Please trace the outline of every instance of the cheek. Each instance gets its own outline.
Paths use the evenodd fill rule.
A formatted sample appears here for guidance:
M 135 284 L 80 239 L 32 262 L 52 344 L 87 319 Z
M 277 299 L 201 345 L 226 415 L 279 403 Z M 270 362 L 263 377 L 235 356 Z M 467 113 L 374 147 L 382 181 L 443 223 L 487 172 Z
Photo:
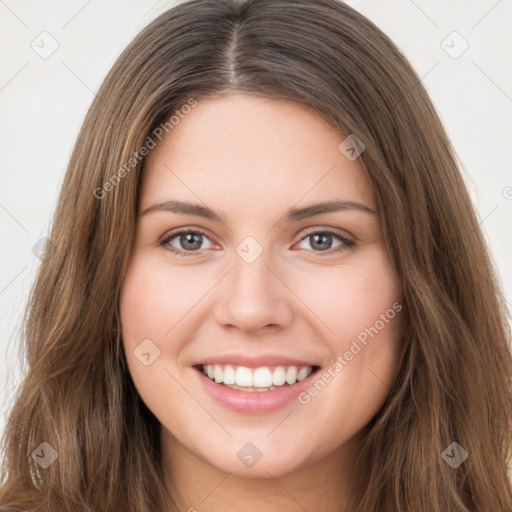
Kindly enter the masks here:
M 386 322 L 386 328 L 382 327 L 381 315 L 385 315 L 391 309 L 388 316 L 396 318 L 396 311 L 392 309 L 393 304 L 402 301 L 401 284 L 383 248 L 377 247 L 349 260 L 340 265 L 320 267 L 313 272 L 302 272 L 300 281 L 295 278 L 293 289 L 323 325 L 322 332 L 332 348 L 338 353 L 343 352 L 348 342 L 377 323 L 379 330 L 390 332 L 390 324 L 399 322 Z M 290 280 L 295 277 L 290 275 Z
M 131 262 L 124 280 L 120 301 L 120 314 L 123 333 L 122 339 L 129 369 L 136 384 L 150 381 L 158 375 L 161 377 L 161 372 L 157 371 L 167 367 L 169 361 L 177 349 L 170 344 L 163 345 L 164 334 L 170 330 L 176 321 L 172 313 L 180 310 L 180 293 L 173 293 L 172 289 L 179 289 L 168 273 L 163 272 L 162 266 L 151 262 L 135 254 Z M 150 356 L 141 357 L 149 352 Z M 144 363 L 150 363 L 146 367 Z
M 161 340 L 168 339 L 169 333 L 184 315 L 191 312 L 191 309 L 201 296 L 202 291 L 206 286 L 204 277 L 198 272 L 192 272 L 182 269 L 171 269 L 161 259 L 152 261 L 147 258 L 135 257 L 132 261 L 124 281 L 120 304 L 121 319 L 125 330 L 134 337 L 141 337 L 153 338 Z

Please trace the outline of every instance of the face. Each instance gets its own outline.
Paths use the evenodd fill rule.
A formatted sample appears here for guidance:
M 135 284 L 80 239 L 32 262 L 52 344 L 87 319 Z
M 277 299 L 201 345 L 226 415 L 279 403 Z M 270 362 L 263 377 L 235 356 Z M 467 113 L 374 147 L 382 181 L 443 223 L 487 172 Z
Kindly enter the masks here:
M 350 159 L 337 147 L 347 138 L 307 107 L 295 103 L 234 94 L 219 98 L 200 100 L 149 153 L 144 171 L 135 246 L 124 281 L 120 306 L 124 348 L 130 373 L 142 399 L 161 423 L 163 443 L 175 458 L 186 453 L 188 457 L 228 473 L 258 477 L 279 476 L 338 457 L 355 441 L 384 402 L 397 371 L 402 335 L 401 285 L 386 251 L 375 199 L 359 159 Z

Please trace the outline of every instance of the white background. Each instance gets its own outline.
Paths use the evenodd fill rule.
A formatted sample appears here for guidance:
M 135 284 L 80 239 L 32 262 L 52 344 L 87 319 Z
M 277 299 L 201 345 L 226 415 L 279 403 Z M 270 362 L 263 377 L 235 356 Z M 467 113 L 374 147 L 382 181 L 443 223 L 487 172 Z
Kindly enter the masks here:
M 169 1 L 100 0 L 48 0 L 38 3 L 25 0 L 0 0 L 0 236 L 2 242 L 0 256 L 0 431 L 4 429 L 5 417 L 13 393 L 21 377 L 19 366 L 19 331 L 21 316 L 39 261 L 32 251 L 33 246 L 47 233 L 68 158 L 87 109 L 104 77 L 122 50 L 145 25 L 174 3 Z M 512 236 L 511 232 L 512 202 L 511 144 L 512 140 L 512 48 L 512 0 L 413 0 L 353 0 L 348 3 L 373 20 L 404 52 L 423 79 L 465 168 L 464 175 L 492 250 L 508 301 L 512 304 Z M 56 51 L 45 60 L 31 46 L 47 52 L 53 44 L 58 44 Z M 457 31 L 470 47 L 457 58 L 453 58 L 465 43 L 452 32 Z

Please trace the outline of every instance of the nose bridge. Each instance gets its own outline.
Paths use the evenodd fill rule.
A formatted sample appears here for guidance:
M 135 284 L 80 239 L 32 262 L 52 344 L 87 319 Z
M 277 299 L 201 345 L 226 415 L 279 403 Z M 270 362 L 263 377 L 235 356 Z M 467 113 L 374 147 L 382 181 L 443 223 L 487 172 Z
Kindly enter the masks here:
M 238 295 L 240 299 L 245 296 L 249 297 L 254 294 L 259 295 L 262 300 L 273 291 L 269 285 L 270 277 L 273 277 L 268 267 L 269 263 L 267 256 L 263 254 L 257 257 L 254 261 L 245 259 L 238 254 L 234 259 L 234 266 L 232 274 L 231 290 L 233 295 Z
M 272 265 L 267 255 L 272 253 L 269 248 L 265 249 L 253 237 L 247 237 L 237 246 L 233 261 L 233 269 L 226 280 L 224 294 L 217 312 L 217 320 L 223 325 L 229 324 L 237 326 L 244 330 L 252 330 L 269 325 L 284 325 L 290 321 L 292 315 L 291 306 L 288 301 L 284 288 L 268 267 Z

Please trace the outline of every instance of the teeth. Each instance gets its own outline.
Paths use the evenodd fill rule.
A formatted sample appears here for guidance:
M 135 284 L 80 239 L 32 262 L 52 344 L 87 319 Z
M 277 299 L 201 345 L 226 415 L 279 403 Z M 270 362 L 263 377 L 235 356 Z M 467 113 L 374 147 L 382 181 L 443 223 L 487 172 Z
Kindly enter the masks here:
M 291 385 L 295 383 L 297 378 L 297 375 L 298 371 L 296 367 L 292 366 L 288 367 L 288 368 L 286 372 L 286 382 Z
M 221 365 L 214 365 L 214 369 L 213 367 L 214 373 L 214 378 L 215 382 L 220 383 L 223 381 L 223 372 L 221 367 L 219 366 Z
M 226 384 L 230 384 L 231 385 L 236 383 L 236 374 L 234 369 L 233 366 L 229 365 L 225 365 L 224 370 L 223 377 L 222 381 Z
M 253 373 L 249 368 L 240 366 L 242 367 L 237 367 L 236 372 L 236 378 L 235 383 L 239 386 L 245 386 L 249 387 L 253 386 Z
M 302 367 L 298 372 L 297 377 L 297 381 L 300 381 L 305 379 L 309 374 L 307 368 L 308 367 Z
M 254 387 L 262 388 L 265 387 L 269 387 L 273 385 L 273 380 L 272 373 L 268 367 L 261 367 L 263 368 L 258 368 L 254 371 L 253 382 Z
M 222 383 L 234 389 L 242 389 L 246 391 L 269 391 L 285 385 L 292 385 L 308 377 L 312 372 L 312 366 L 306 366 L 300 367 L 294 366 L 282 367 L 284 366 L 251 368 L 240 366 L 213 364 L 215 365 L 203 365 L 202 369 L 204 374 L 217 383 Z
M 281 365 L 274 370 L 272 377 L 272 380 L 274 385 L 282 385 L 285 383 L 286 379 L 286 374 L 285 370 Z

